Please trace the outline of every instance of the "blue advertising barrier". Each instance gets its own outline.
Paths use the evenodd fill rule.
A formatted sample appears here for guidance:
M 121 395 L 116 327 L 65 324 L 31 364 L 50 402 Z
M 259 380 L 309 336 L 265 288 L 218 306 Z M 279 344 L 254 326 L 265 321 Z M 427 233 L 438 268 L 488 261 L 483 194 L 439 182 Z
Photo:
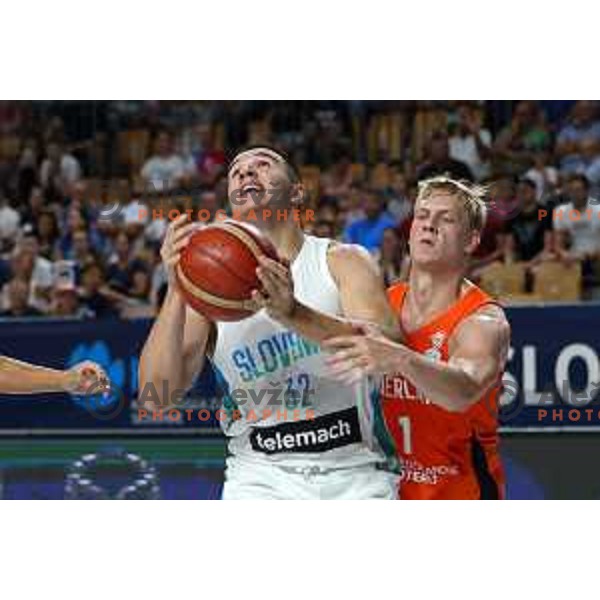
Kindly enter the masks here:
M 507 428 L 521 429 L 525 428 L 550 430 L 556 428 L 585 430 L 600 427 L 600 405 L 598 401 L 600 389 L 600 305 L 590 305 L 513 307 L 507 311 L 511 327 L 511 347 L 505 375 L 503 379 L 505 391 L 500 415 L 501 423 Z
M 0 396 L 0 433 L 56 433 L 119 432 L 173 430 L 189 427 L 199 427 L 216 431 L 217 423 L 213 421 L 185 420 L 173 421 L 165 417 L 159 421 L 140 422 L 134 400 L 138 393 L 138 374 L 139 356 L 150 329 L 151 322 L 147 320 L 50 321 L 44 320 L 8 321 L 0 323 L 0 353 L 12 357 L 50 367 L 64 369 L 84 360 L 94 360 L 106 370 L 114 387 L 112 394 L 87 397 L 65 394 L 51 394 L 28 396 Z M 208 368 L 197 383 L 194 396 L 208 400 L 215 394 L 212 374 Z
M 217 431 L 214 417 L 216 385 L 209 365 L 199 378 L 194 393 L 196 409 L 203 406 L 211 408 L 211 419 L 185 418 L 173 421 L 165 418 L 159 421 L 140 419 L 134 400 L 138 393 L 137 372 L 141 350 L 152 323 L 146 320 L 120 321 L 115 320 L 71 321 L 30 320 L 26 322 L 6 321 L 0 323 L 0 354 L 57 368 L 64 368 L 86 359 L 95 360 L 105 368 L 117 390 L 109 397 L 84 398 L 61 394 L 26 397 L 0 396 L 0 432 L 75 432 L 119 430 L 123 433 L 153 431 Z M 593 305 L 516 307 L 507 310 L 512 330 L 512 344 L 504 381 L 505 389 L 500 419 L 505 428 L 523 429 L 577 428 L 583 430 L 600 426 L 600 406 L 596 398 L 600 389 L 600 368 L 598 358 L 600 347 L 600 307 Z

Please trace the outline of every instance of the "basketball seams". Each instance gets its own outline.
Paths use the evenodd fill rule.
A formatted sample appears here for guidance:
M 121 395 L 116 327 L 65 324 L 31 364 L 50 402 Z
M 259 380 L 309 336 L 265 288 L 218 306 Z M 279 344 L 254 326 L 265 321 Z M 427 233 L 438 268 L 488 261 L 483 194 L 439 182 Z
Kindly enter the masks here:
M 231 279 L 231 285 L 240 292 L 240 286 L 245 286 L 247 295 L 252 287 L 259 286 L 256 277 L 250 278 L 249 273 L 255 269 L 261 257 L 277 258 L 277 253 L 268 239 L 263 240 L 260 231 L 254 233 L 251 229 L 235 223 L 213 223 L 209 227 L 215 235 L 206 237 L 202 240 L 198 239 L 197 247 L 188 256 L 185 251 L 176 268 L 177 279 L 183 293 L 188 296 L 188 303 L 200 313 L 214 316 L 215 320 L 240 320 L 249 316 L 255 312 L 256 307 L 249 297 L 232 298 L 226 282 Z M 204 266 L 209 274 L 216 275 L 205 280 L 200 276 Z M 222 277 L 217 277 L 218 269 L 222 269 Z M 237 246 L 237 251 L 232 250 Z
M 252 239 L 257 245 L 262 256 L 265 256 L 274 260 L 279 260 L 279 256 L 275 247 L 268 237 L 264 236 L 256 227 L 247 223 L 242 223 L 234 221 L 230 221 L 221 224 L 228 225 L 235 231 L 239 231 Z
M 237 310 L 253 310 L 253 303 L 248 299 L 234 300 L 222 298 L 219 296 L 214 295 L 194 285 L 184 274 L 179 264 L 176 268 L 179 281 L 186 291 L 199 300 L 206 303 L 213 304 L 218 307 L 221 308 Z
M 212 261 L 234 278 L 238 279 L 249 285 L 253 285 L 253 280 L 244 277 L 243 272 L 235 271 L 229 267 L 227 263 L 222 260 L 222 256 L 219 255 L 218 251 L 216 252 L 209 246 L 196 248 L 196 252 L 204 258 Z
M 259 258 L 266 255 L 254 239 L 251 234 L 243 230 L 240 227 L 227 223 L 221 224 L 213 224 L 212 227 L 223 231 L 235 237 L 251 251 L 257 263 L 259 262 Z

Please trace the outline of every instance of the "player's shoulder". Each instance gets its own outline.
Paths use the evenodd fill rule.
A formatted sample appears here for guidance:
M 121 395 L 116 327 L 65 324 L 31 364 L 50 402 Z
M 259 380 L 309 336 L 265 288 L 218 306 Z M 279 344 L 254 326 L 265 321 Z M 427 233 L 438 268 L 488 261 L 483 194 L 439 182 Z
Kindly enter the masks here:
M 332 240 L 329 246 L 327 254 L 327 259 L 329 267 L 333 276 L 339 283 L 340 278 L 348 279 L 354 276 L 362 278 L 367 274 L 379 277 L 379 267 L 373 256 L 363 247 L 359 245 L 340 242 Z
M 478 316 L 482 318 L 499 320 L 502 321 L 507 321 L 507 319 L 505 311 L 500 304 L 491 301 L 483 305 L 476 310 L 474 312 L 471 316 L 476 317 Z
M 465 317 L 456 329 L 456 336 L 459 337 L 470 334 L 472 332 L 507 339 L 510 337 L 510 324 L 504 310 L 500 305 L 493 303 L 489 303 L 482 306 L 469 315 Z
M 373 264 L 375 263 L 374 257 L 370 254 L 368 250 L 361 245 L 341 242 L 335 240 L 331 240 L 328 249 L 328 258 L 333 261 L 339 263 L 348 263 L 350 264 L 363 263 L 367 262 Z

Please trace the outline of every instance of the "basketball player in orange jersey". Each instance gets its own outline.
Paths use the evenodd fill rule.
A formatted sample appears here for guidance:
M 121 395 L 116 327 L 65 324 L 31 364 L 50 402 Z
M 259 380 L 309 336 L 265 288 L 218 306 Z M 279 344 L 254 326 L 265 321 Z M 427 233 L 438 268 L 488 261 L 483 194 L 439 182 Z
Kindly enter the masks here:
M 95 363 L 88 361 L 82 362 L 67 370 L 58 370 L 35 365 L 4 356 L 0 356 L 0 394 L 29 394 L 58 392 L 85 393 L 91 391 L 98 392 L 108 387 L 108 379 L 102 368 Z
M 360 335 L 335 337 L 323 345 L 331 351 L 330 367 L 337 377 L 349 383 L 365 373 L 382 373 L 383 409 L 387 427 L 393 438 L 402 464 L 400 495 L 401 499 L 457 499 L 502 498 L 504 494 L 504 477 L 498 450 L 496 410 L 501 378 L 509 349 L 510 329 L 503 311 L 486 293 L 464 278 L 470 256 L 477 247 L 485 220 L 485 206 L 480 189 L 441 176 L 425 181 L 420 186 L 409 237 L 411 265 L 408 283 L 399 283 L 388 289 L 388 296 L 405 336 L 405 346 L 392 342 L 372 327 L 366 327 Z
M 253 293 L 256 313 L 238 322 L 212 322 L 187 307 L 176 285 L 176 270 L 180 255 L 196 225 L 186 224 L 184 216 L 170 224 L 161 253 L 169 274 L 169 290 L 140 358 L 140 389 L 151 383 L 158 392 L 160 407 L 146 399 L 145 409 L 166 409 L 174 396 L 165 397 L 165 381 L 170 390 L 190 388 L 208 355 L 223 393 L 227 419 L 220 422 L 229 440 L 224 499 L 395 499 L 398 477 L 380 468 L 386 462 L 379 436 L 386 434 L 377 389 L 365 376 L 352 386 L 341 386 L 328 375 L 320 342 L 328 337 L 355 332 L 352 320 L 375 322 L 391 334 L 397 329 L 377 267 L 364 249 L 305 234 L 296 220 L 278 218 L 276 210 L 299 208 L 305 192 L 296 172 L 280 153 L 264 146 L 237 153 L 228 170 L 229 197 L 239 218 L 270 207 L 274 217 L 261 219 L 256 224 L 270 238 L 284 264 L 261 257 L 258 273 L 264 288 Z

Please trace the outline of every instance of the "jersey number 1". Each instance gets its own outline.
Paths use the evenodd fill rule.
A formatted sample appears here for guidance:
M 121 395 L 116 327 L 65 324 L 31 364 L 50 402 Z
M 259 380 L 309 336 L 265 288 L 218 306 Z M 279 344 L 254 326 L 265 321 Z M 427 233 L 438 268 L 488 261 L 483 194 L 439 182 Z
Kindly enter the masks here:
M 407 416 L 400 416 L 398 419 L 398 423 L 402 431 L 403 454 L 408 455 L 412 453 L 412 442 L 411 427 L 410 418 Z

